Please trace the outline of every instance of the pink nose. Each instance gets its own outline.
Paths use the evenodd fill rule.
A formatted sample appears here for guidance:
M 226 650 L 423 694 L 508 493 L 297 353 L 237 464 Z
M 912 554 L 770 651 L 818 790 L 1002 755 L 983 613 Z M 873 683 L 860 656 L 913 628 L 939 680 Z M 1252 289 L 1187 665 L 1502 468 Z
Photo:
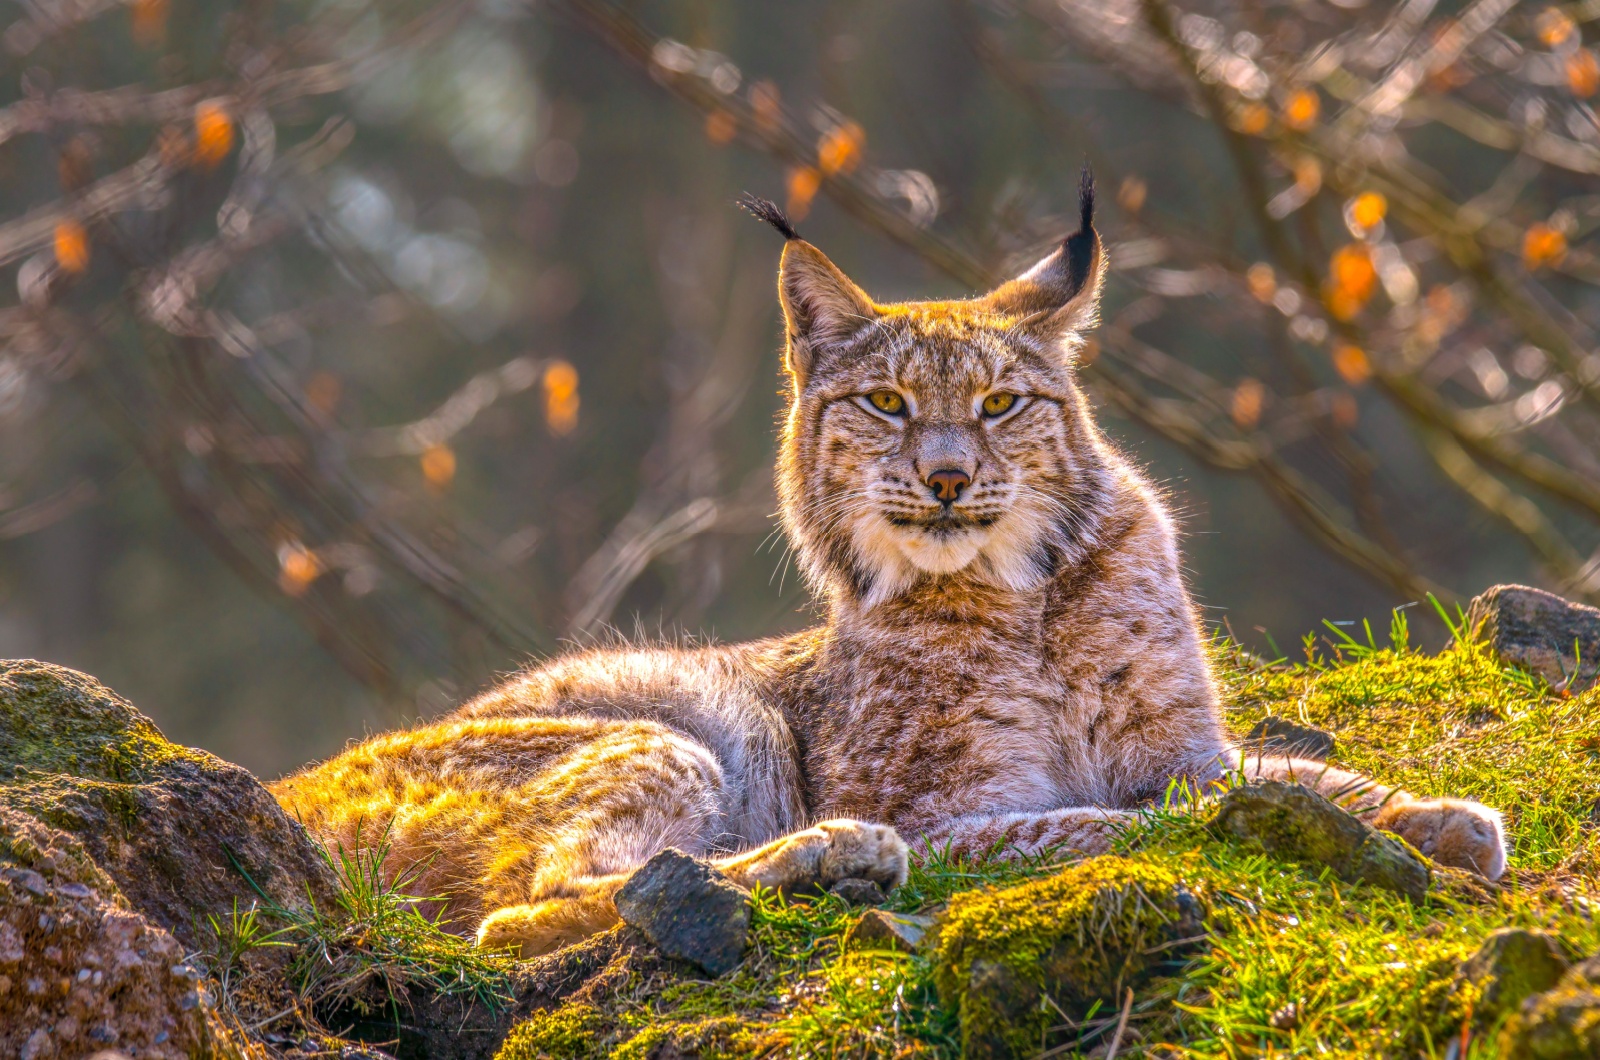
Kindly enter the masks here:
M 936 499 L 946 504 L 952 503 L 958 499 L 963 489 L 970 484 L 970 476 L 963 471 L 956 469 L 942 469 L 934 471 L 927 476 L 926 483 L 933 491 Z

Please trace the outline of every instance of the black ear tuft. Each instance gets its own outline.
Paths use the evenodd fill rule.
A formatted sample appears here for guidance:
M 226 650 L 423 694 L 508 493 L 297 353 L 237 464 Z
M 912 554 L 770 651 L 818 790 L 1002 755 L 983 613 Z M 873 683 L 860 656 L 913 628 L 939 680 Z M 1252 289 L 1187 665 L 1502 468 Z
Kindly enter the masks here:
M 783 211 L 774 203 L 769 200 L 746 193 L 737 200 L 739 205 L 755 217 L 773 226 L 789 241 L 797 240 L 801 238 Z
M 1080 203 L 1080 229 L 1064 241 L 1062 249 L 1068 272 L 1068 288 L 1073 294 L 1081 289 L 1089 277 L 1098 243 L 1098 236 L 1093 227 L 1093 219 L 1095 191 L 1093 174 L 1086 162 L 1081 172 L 1079 187 Z
M 1086 232 L 1092 228 L 1095 202 L 1095 187 L 1093 174 L 1089 165 L 1086 161 L 1080 173 L 1079 189 L 1080 203 L 1080 233 Z

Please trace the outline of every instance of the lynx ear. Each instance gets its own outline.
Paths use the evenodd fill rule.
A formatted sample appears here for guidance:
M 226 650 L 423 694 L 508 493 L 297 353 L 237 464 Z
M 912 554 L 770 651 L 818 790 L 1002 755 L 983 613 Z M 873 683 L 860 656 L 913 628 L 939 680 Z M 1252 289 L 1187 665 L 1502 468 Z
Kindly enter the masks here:
M 806 241 L 795 239 L 786 244 L 780 264 L 779 291 L 788 331 L 788 368 L 803 382 L 820 350 L 847 338 L 879 315 L 873 301 L 820 251 Z
M 1065 239 L 1060 247 L 1022 275 L 1004 284 L 981 300 L 993 312 L 1019 318 L 1018 328 L 1046 339 L 1070 339 L 1096 324 L 1106 264 L 1102 243 L 1093 226 L 1094 188 L 1092 173 L 1085 166 L 1080 181 L 1080 229 Z
M 781 210 L 771 202 L 748 195 L 740 199 L 740 205 L 778 230 L 787 239 L 779 269 L 779 293 L 787 330 L 787 367 L 802 385 L 820 350 L 849 336 L 865 323 L 877 318 L 878 311 L 872 300 L 819 250 L 801 238 Z

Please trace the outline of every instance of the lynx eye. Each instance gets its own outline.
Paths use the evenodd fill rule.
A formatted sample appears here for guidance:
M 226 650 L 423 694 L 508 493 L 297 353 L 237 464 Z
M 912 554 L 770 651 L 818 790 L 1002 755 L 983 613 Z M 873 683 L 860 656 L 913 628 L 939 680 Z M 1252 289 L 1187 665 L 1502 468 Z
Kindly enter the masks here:
M 984 416 L 992 418 L 1003 415 L 1012 409 L 1017 401 L 1017 395 L 1006 392 L 996 392 L 984 397 L 981 408 Z
M 888 415 L 899 416 L 905 412 L 905 402 L 903 396 L 893 390 L 881 389 L 869 393 L 867 397 L 871 404 L 878 410 Z

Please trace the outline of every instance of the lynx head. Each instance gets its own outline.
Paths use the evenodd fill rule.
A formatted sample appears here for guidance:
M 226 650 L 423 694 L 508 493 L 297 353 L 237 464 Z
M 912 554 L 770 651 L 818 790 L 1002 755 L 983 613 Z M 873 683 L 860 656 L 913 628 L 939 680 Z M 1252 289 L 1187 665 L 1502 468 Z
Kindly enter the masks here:
M 744 204 L 786 235 L 778 285 L 787 328 L 786 367 L 791 386 L 777 474 L 783 516 L 807 577 L 830 600 L 871 608 L 924 581 L 974 582 L 1022 591 L 1036 589 L 1085 548 L 1108 492 L 1105 451 L 1073 376 L 1083 331 L 1094 324 L 1105 265 L 1101 242 L 1092 225 L 1093 185 L 1086 170 L 1080 189 L 1080 229 L 1033 268 L 979 299 L 877 304 L 816 248 L 800 238 L 775 206 L 754 199 Z

